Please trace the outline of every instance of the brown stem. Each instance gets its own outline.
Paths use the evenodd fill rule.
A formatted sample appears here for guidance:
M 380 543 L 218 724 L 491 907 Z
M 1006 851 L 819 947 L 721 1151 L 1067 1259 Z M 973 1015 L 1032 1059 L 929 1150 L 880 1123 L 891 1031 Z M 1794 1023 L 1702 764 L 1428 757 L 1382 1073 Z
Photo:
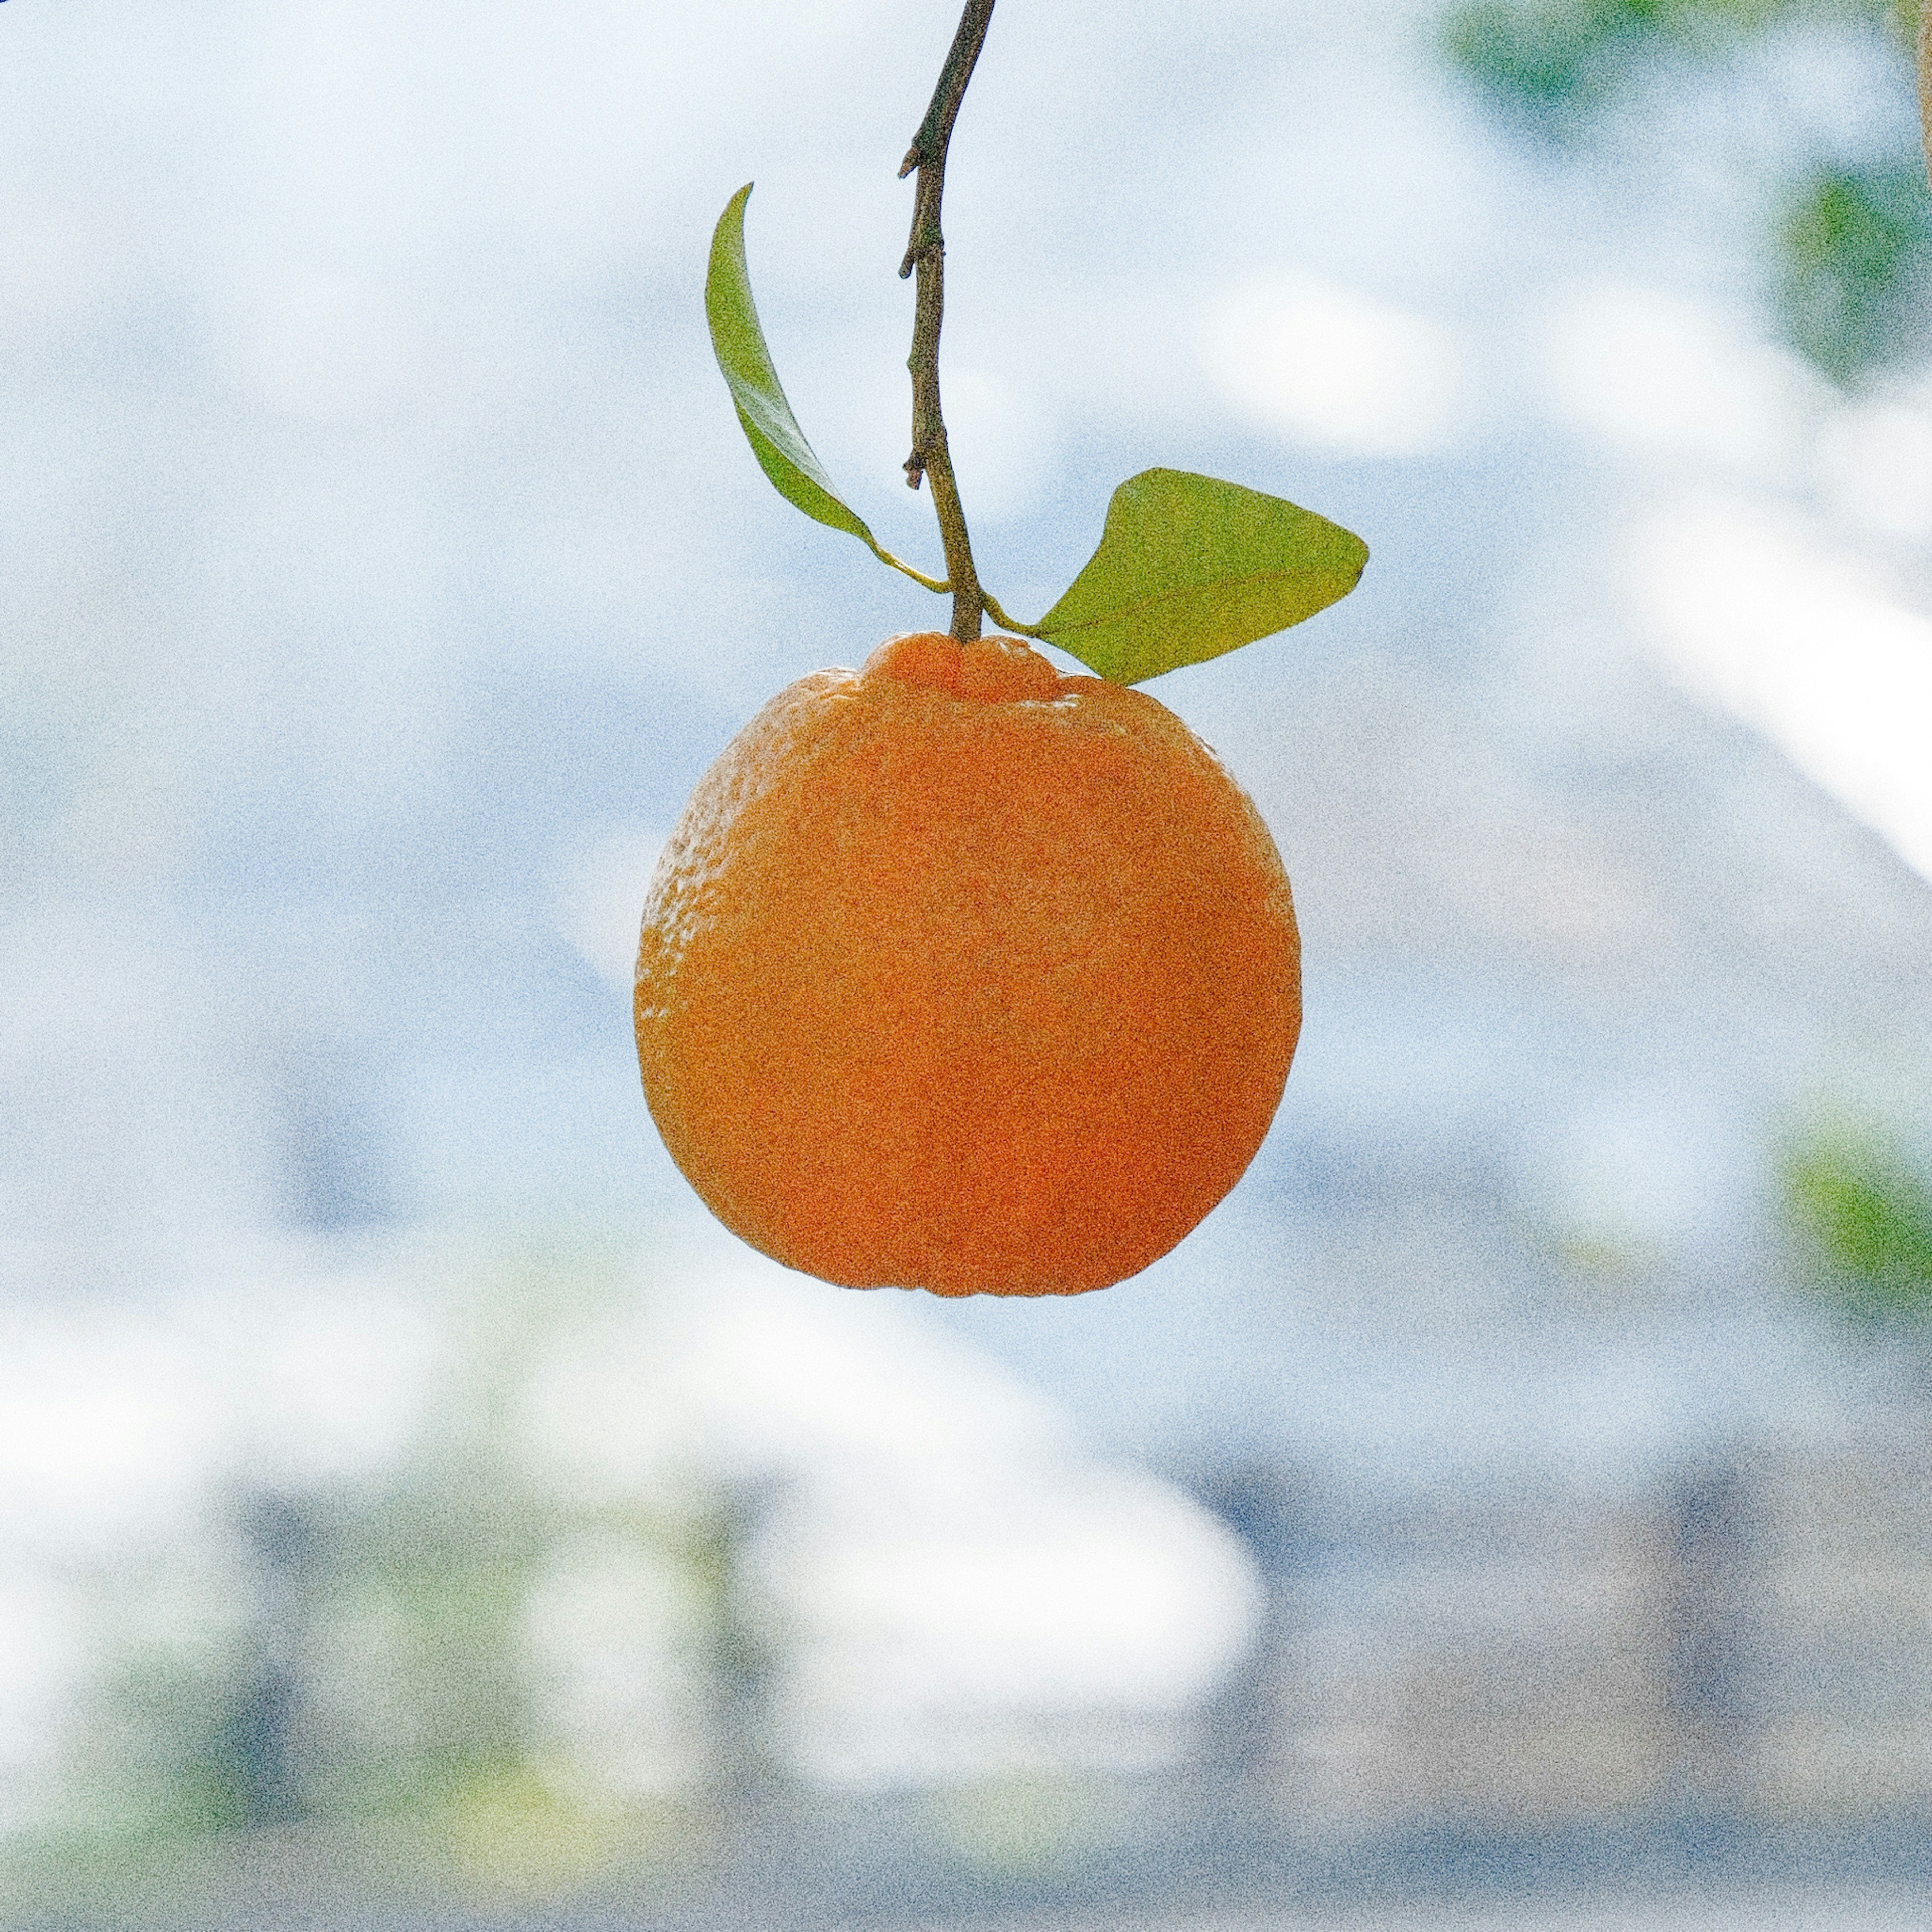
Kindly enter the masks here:
M 927 112 L 898 172 L 901 178 L 917 170 L 915 206 L 909 243 L 899 272 L 902 278 L 916 272 L 914 334 L 908 363 L 913 386 L 912 448 L 904 465 L 908 486 L 916 490 L 923 476 L 929 478 L 955 601 L 951 634 L 964 643 L 980 636 L 985 600 L 971 556 L 968 533 L 952 466 L 940 403 L 938 353 L 944 309 L 944 244 L 940 215 L 947 151 L 954 123 L 990 22 L 994 0 L 969 0 Z

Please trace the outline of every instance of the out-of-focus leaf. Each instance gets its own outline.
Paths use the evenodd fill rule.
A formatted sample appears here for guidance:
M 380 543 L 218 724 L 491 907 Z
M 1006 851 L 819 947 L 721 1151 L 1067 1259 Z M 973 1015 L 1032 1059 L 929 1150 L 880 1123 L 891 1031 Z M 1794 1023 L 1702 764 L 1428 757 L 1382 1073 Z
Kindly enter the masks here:
M 1722 57 L 1780 25 L 1858 24 L 1884 34 L 1900 56 L 1893 72 L 1899 108 L 1910 111 L 1911 59 L 1922 0 L 1460 0 L 1444 16 L 1441 44 L 1448 58 L 1520 125 L 1550 137 L 1577 134 L 1636 75 L 1660 71 L 1666 56 Z M 1786 199 L 1783 223 L 1765 242 L 1773 260 L 1768 280 L 1789 341 L 1827 376 L 1847 383 L 1877 366 L 1911 359 L 1932 341 L 1927 296 L 1932 278 L 1932 204 L 1918 143 L 1901 141 L 1894 155 L 1875 162 L 1834 161 L 1812 171 Z
M 754 303 L 744 246 L 743 215 L 752 184 L 748 183 L 730 199 L 714 231 L 705 289 L 705 308 L 715 354 L 732 396 L 742 427 L 763 470 L 782 495 L 815 520 L 858 537 L 876 551 L 879 548 L 866 524 L 840 499 L 795 418 L 772 362 Z
M 1442 44 L 1450 59 L 1496 99 L 1551 132 L 1563 131 L 1613 92 L 1636 66 L 1668 46 L 1708 54 L 1718 52 L 1814 0 L 1470 0 L 1450 10 L 1442 26 Z M 1894 0 L 1823 0 L 1823 4 L 1854 16 L 1889 8 Z
M 1780 236 L 1783 260 L 1778 297 L 1786 332 L 1796 346 L 1828 374 L 1846 381 L 1901 352 L 1919 319 L 1932 260 L 1932 196 L 1921 156 L 1914 152 L 1891 166 L 1829 168 L 1813 176 L 1793 199 Z
M 1820 1287 L 1828 1298 L 1854 1315 L 1877 1320 L 1932 1315 L 1932 1181 L 1891 1146 L 1868 1136 L 1841 1134 L 1820 1137 L 1794 1150 L 1784 1162 L 1783 1179 L 1787 1204 L 1823 1265 Z
M 1612 80 L 1615 58 L 1628 43 L 1601 9 L 1582 6 L 1528 7 L 1502 0 L 1478 0 L 1454 10 L 1443 25 L 1443 45 L 1451 61 L 1498 101 L 1540 122 L 1552 123 L 1603 92 Z
M 1350 531 L 1283 500 L 1210 478 L 1170 470 L 1148 470 L 1119 486 L 1109 504 L 1100 546 L 1070 588 L 1030 632 L 1066 650 L 1100 674 L 1120 684 L 1136 683 L 1182 665 L 1205 660 L 1298 623 L 1346 594 L 1360 580 L 1369 552 Z

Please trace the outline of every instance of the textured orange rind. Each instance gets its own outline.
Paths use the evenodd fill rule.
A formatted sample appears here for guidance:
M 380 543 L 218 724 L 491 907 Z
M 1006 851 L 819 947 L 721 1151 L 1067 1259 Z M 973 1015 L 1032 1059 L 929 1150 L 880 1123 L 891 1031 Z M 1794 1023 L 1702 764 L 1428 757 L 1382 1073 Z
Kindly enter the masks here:
M 1152 698 L 1090 676 L 1065 676 L 1018 640 L 989 638 L 967 646 L 928 633 L 890 640 L 860 671 L 824 670 L 782 692 L 740 732 L 700 784 L 658 866 L 645 911 L 634 1002 L 640 1065 L 650 1111 L 678 1166 L 728 1227 L 785 1264 L 849 1286 L 920 1286 L 941 1294 L 1072 1294 L 1126 1279 L 1168 1250 L 1231 1189 L 1258 1148 L 1280 1102 L 1300 1025 L 1298 945 L 1288 882 L 1265 824 L 1208 748 Z

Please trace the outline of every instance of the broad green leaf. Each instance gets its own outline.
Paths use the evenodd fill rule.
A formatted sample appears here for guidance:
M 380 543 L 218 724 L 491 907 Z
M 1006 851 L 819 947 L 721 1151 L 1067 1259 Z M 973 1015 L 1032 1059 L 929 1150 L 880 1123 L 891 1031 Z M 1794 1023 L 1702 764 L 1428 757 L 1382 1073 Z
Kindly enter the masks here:
M 1102 676 L 1120 684 L 1136 683 L 1185 664 L 1203 661 L 1299 622 L 1346 594 L 1359 580 L 1369 554 L 1361 540 L 1343 528 L 1282 499 L 1186 472 L 1150 469 L 1120 485 L 1109 504 L 1100 546 L 1070 587 L 1030 632 L 1065 650 Z
M 841 500 L 795 418 L 772 363 L 757 314 L 749 281 L 743 236 L 744 212 L 753 184 L 748 183 L 731 198 L 714 231 L 705 287 L 705 305 L 715 355 L 732 396 L 740 424 L 760 466 L 781 494 L 814 520 L 859 538 L 884 561 L 932 590 L 945 586 L 896 559 L 881 548 L 866 524 Z

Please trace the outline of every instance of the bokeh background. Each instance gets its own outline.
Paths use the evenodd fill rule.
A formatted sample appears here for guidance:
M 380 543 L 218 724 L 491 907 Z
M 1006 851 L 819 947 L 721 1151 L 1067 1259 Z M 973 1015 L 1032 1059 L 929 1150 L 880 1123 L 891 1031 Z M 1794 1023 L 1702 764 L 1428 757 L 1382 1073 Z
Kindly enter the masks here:
M 1153 464 L 1221 474 L 1324 511 L 1372 546 L 1361 590 L 1302 628 L 1154 687 L 1220 750 L 1268 816 L 1294 880 L 1307 958 L 1304 1040 L 1274 1132 L 1240 1188 L 1174 1256 L 1106 1294 L 1028 1306 L 836 1292 L 766 1264 L 712 1226 L 662 1155 L 638 1096 L 626 997 L 638 909 L 657 847 L 700 772 L 765 696 L 939 609 L 764 484 L 709 358 L 700 286 L 711 224 L 748 178 L 751 264 L 779 369 L 826 465 L 891 548 L 936 560 L 926 500 L 905 491 L 904 152 L 956 22 L 947 0 L 662 5 L 11 0 L 0 14 L 0 1916 L 38 1924 L 1889 1926 L 1923 1924 L 1932 1868 L 1932 224 L 1910 79 L 1910 0 L 1256 0 L 1002 5 L 959 124 L 948 187 L 947 417 L 982 571 L 1010 610 L 1042 610 L 1088 554 L 1112 485 Z

